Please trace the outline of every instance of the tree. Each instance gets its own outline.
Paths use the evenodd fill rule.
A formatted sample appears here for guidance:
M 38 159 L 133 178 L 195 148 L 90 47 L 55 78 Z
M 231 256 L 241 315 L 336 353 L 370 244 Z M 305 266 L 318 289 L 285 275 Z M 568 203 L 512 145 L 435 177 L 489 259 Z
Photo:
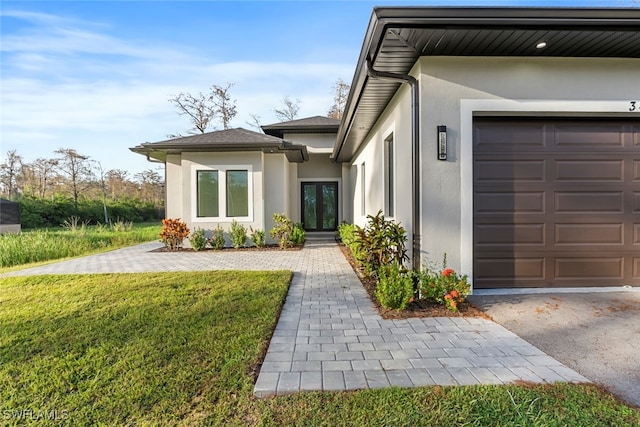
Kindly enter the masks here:
M 214 108 L 214 113 L 222 123 L 224 130 L 229 129 L 230 121 L 237 115 L 236 104 L 235 106 L 236 100 L 231 100 L 229 93 L 229 89 L 235 84 L 228 82 L 226 87 L 215 85 L 212 88 L 210 98 Z
M 283 105 L 281 109 L 274 109 L 275 114 L 279 121 L 283 122 L 287 121 L 291 121 L 295 119 L 299 111 L 299 105 L 301 101 L 297 98 L 294 102 L 287 96 L 285 96 L 282 101 Z
M 56 175 L 56 168 L 58 165 L 57 159 L 52 159 L 38 158 L 30 165 L 37 183 L 38 189 L 38 194 L 40 198 L 45 198 L 47 190 L 53 185 Z
M 263 131 L 261 125 L 261 118 L 259 115 L 255 114 L 250 114 L 252 121 L 246 121 L 245 123 L 249 125 L 251 127 L 256 129 L 256 131 L 263 133 Z
M 3 193 L 7 195 L 8 199 L 16 199 L 18 192 L 17 184 L 19 176 L 22 170 L 23 162 L 22 156 L 18 155 L 16 150 L 11 150 L 7 152 L 7 158 L 5 162 L 0 165 L 0 184 L 2 185 Z
M 334 103 L 328 112 L 327 116 L 331 118 L 341 119 L 345 109 L 348 95 L 350 89 L 350 85 L 346 83 L 340 78 L 338 78 L 332 88 L 334 95 Z
M 148 169 L 134 175 L 134 178 L 138 181 L 141 196 L 143 200 L 151 202 L 155 205 L 158 206 L 163 196 L 164 181 L 161 175 L 156 171 L 152 169 Z
M 78 194 L 90 186 L 90 182 L 92 177 L 92 170 L 89 161 L 89 157 L 79 154 L 75 149 L 69 149 L 61 148 L 53 152 L 62 156 L 62 157 L 58 159 L 58 168 L 69 180 L 69 184 L 71 188 L 75 207 L 77 210 L 78 204 Z M 87 185 L 81 188 L 84 181 Z
M 212 123 L 216 118 L 221 121 L 224 129 L 228 129 L 230 122 L 237 113 L 235 104 L 236 100 L 231 100 L 229 92 L 230 88 L 235 84 L 228 82 L 226 87 L 215 85 L 211 87 L 209 94 L 204 94 L 201 92 L 195 96 L 189 93 L 183 93 L 170 97 L 169 101 L 175 105 L 179 114 L 188 116 L 195 129 L 188 130 L 189 134 L 205 133 Z M 181 135 L 177 134 L 169 137 L 176 137 Z
M 200 92 L 197 97 L 187 93 L 181 93 L 170 98 L 169 101 L 175 104 L 178 110 L 178 114 L 183 115 L 188 115 L 196 130 L 190 130 L 189 133 L 205 133 L 210 123 L 215 115 L 214 107 L 210 101 L 210 96 L 205 95 Z

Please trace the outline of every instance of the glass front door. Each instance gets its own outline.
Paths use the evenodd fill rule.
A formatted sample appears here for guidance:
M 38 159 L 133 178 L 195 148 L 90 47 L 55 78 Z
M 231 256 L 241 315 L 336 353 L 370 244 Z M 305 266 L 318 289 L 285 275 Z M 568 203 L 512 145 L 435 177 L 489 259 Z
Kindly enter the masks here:
M 308 231 L 334 231 L 337 227 L 338 218 L 337 214 L 338 206 L 338 186 L 337 182 L 302 182 L 302 219 L 304 229 Z

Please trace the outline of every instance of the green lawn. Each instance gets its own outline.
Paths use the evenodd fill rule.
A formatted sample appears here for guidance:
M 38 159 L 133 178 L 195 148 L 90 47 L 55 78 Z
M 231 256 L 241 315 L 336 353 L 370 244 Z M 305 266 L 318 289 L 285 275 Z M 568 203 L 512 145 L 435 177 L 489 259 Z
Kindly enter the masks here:
M 135 244 L 159 239 L 161 228 L 160 223 L 135 224 L 129 228 L 116 229 L 112 227 L 102 226 L 103 227 L 94 226 L 80 227 L 74 230 L 61 228 L 49 229 L 26 230 L 19 234 L 10 234 L 0 235 L 0 273 L 8 271 L 18 266 L 24 268 L 33 266 L 37 263 L 84 255 L 111 250 Z
M 38 276 L 0 279 L 0 424 L 67 425 L 355 425 L 601 426 L 640 426 L 640 412 L 621 404 L 595 387 L 579 385 L 448 387 L 378 390 L 344 393 L 307 393 L 281 398 L 256 399 L 252 396 L 255 367 L 266 347 L 288 288 L 290 272 L 213 272 Z M 35 418 L 53 415 L 59 418 L 53 422 Z

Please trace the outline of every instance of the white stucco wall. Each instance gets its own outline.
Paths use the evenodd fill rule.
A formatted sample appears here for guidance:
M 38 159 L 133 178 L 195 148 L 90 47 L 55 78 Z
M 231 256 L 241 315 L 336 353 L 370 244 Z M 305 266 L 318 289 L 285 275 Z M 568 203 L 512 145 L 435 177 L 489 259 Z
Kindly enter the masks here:
M 629 116 L 629 97 L 637 97 L 640 79 L 640 60 L 634 59 L 547 58 L 477 58 L 425 57 L 420 60 L 415 70 L 420 74 L 421 101 L 422 183 L 422 244 L 423 256 L 438 262 L 446 252 L 449 265 L 471 276 L 473 259 L 472 246 L 473 219 L 472 212 L 473 177 L 472 168 L 472 130 L 473 116 L 483 114 L 508 115 L 512 114 L 532 116 L 549 115 L 584 115 Z M 436 127 L 443 124 L 447 126 L 448 146 L 448 161 L 438 161 L 436 157 Z
M 181 154 L 171 154 L 167 156 L 165 166 L 165 183 L 166 199 L 165 216 L 168 218 L 181 218 L 183 221 L 188 219 L 184 217 L 183 206 L 183 200 L 182 189 L 183 185 L 182 180 L 182 175 Z
M 307 134 L 285 133 L 282 138 L 286 141 L 293 142 L 297 144 L 305 144 L 310 152 L 316 152 L 320 151 L 324 152 L 331 153 L 336 141 L 336 134 Z
M 630 100 L 640 101 L 640 59 L 540 58 L 422 57 L 411 71 L 420 81 L 421 137 L 421 175 L 422 261 L 440 262 L 443 254 L 447 254 L 448 265 L 472 277 L 472 232 L 473 228 L 472 205 L 473 185 L 472 162 L 472 124 L 474 115 L 488 114 L 503 115 L 579 115 L 640 117 L 640 111 L 629 112 Z M 351 175 L 357 169 L 357 178 L 350 183 L 351 201 L 354 222 L 363 224 L 365 214 L 373 214 L 384 207 L 383 166 L 383 141 L 389 132 L 394 131 L 396 143 L 396 178 L 397 184 L 396 219 L 403 223 L 411 236 L 411 145 L 410 96 L 409 87 L 405 84 L 400 88 L 351 162 Z M 448 160 L 437 161 L 436 137 L 438 125 L 447 125 Z M 364 161 L 366 168 L 367 212 L 362 212 L 360 206 L 361 177 L 358 169 Z

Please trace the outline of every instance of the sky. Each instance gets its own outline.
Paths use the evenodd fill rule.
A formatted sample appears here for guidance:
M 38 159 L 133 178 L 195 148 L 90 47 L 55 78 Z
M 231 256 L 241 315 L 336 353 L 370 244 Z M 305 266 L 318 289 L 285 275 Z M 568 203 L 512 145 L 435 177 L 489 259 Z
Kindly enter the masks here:
M 186 134 L 193 126 L 167 99 L 182 92 L 194 94 L 208 91 L 211 86 L 233 84 L 230 93 L 239 111 L 230 126 L 251 129 L 252 115 L 258 115 L 262 125 L 278 122 L 273 109 L 281 107 L 284 96 L 300 100 L 298 118 L 326 114 L 333 102 L 331 88 L 338 78 L 351 82 L 372 8 L 377 5 L 461 5 L 590 7 L 640 7 L 640 0 L 446 1 L 259 1 L 39 1 L 35 2 L 2 0 L 0 4 L 0 164 L 9 150 L 15 150 L 28 162 L 41 158 L 53 158 L 55 149 L 70 148 L 101 163 L 104 170 L 121 169 L 131 174 L 159 167 L 127 149 L 141 143 L 165 140 L 172 134 Z

